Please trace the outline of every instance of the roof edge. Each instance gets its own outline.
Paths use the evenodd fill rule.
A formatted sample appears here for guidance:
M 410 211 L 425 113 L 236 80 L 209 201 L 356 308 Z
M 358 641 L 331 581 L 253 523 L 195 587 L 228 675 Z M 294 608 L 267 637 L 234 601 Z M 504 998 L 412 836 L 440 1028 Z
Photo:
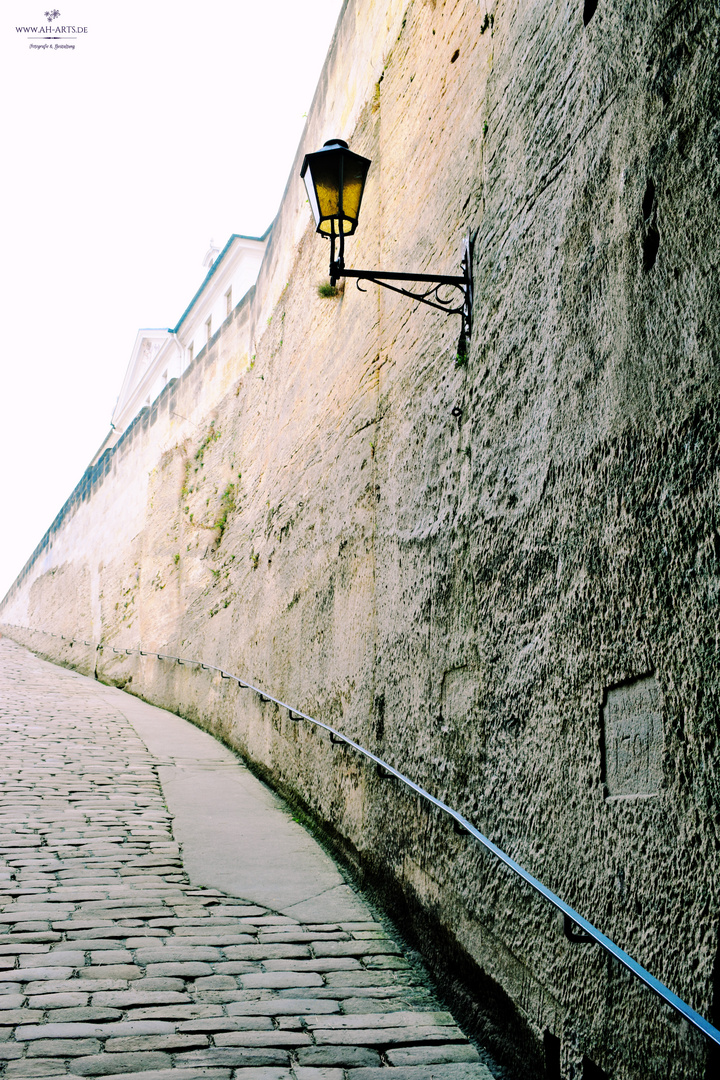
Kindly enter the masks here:
M 179 320 L 175 327 L 169 328 L 167 332 L 171 334 L 177 334 L 188 317 L 227 253 L 234 241 L 238 239 L 259 242 L 265 241 L 271 232 L 272 222 L 261 237 L 242 234 L 232 234 L 226 244 L 213 263 L 206 276 Z

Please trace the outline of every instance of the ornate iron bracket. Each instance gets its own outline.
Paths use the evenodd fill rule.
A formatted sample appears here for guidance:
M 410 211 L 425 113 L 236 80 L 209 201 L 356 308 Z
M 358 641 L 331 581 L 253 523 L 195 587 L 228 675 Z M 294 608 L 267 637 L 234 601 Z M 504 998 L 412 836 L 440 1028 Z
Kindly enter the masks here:
M 464 239 L 461 275 L 418 274 L 354 269 L 344 266 L 344 236 L 339 236 L 339 255 L 335 258 L 335 236 L 331 237 L 330 281 L 333 286 L 342 277 L 356 279 L 358 290 L 367 291 L 360 287 L 360 281 L 369 281 L 451 315 L 458 314 L 462 315 L 462 335 L 465 340 L 469 339 L 472 328 L 472 311 L 473 291 L 472 268 L 473 243 L 469 231 Z M 415 291 L 389 282 L 402 281 L 427 284 L 427 288 Z M 458 290 L 462 299 L 460 303 L 457 293 L 446 294 L 447 289 Z

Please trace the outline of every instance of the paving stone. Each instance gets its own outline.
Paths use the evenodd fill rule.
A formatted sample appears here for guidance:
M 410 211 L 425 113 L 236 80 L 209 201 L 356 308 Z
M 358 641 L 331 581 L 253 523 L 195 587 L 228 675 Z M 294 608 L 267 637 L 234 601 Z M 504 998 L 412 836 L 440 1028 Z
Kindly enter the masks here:
M 224 949 L 225 955 L 228 959 L 241 960 L 257 960 L 295 958 L 310 958 L 311 954 L 308 946 L 302 945 L 258 945 L 229 946 Z
M 22 931 L 34 934 L 38 934 L 44 931 L 50 931 L 51 927 L 49 922 L 45 921 L 46 922 L 37 922 L 17 923 L 14 928 L 14 931 L 18 932 Z
M 132 1015 L 140 1019 L 155 1019 L 183 1021 L 193 1019 L 214 1017 L 223 1014 L 223 1009 L 221 1005 L 198 1003 L 191 1004 L 134 1009 Z
M 323 972 L 343 970 L 364 970 L 357 959 L 350 957 L 346 958 L 335 958 L 291 959 L 269 959 L 263 962 L 264 969 L 268 971 L 308 971 Z
M 66 936 L 78 942 L 87 940 L 90 948 L 94 943 L 94 939 L 101 939 L 105 941 L 116 939 L 124 940 L 128 948 L 147 946 L 149 942 L 158 939 L 164 939 L 167 935 L 166 931 L 144 927 L 135 928 L 119 927 L 115 924 L 107 926 L 81 929 L 70 929 L 66 930 Z
M 0 934 L 0 942 L 5 944 L 12 943 L 28 943 L 55 942 L 61 940 L 61 934 L 56 932 L 47 931 L 45 932 L 13 934 L 12 936 Z
M 144 1070 L 140 1072 L 126 1072 L 106 1075 L 105 1080 L 196 1080 L 201 1077 L 205 1080 L 229 1080 L 232 1074 L 232 1070 L 228 1068 L 208 1067 L 207 1068 Z M 67 1080 L 72 1080 L 72 1077 L 67 1077 Z
M 242 939 L 247 938 L 247 935 L 235 935 L 233 940 L 228 940 L 228 935 L 222 935 L 206 933 L 199 933 L 197 928 L 193 928 L 194 934 L 179 934 L 175 932 L 172 937 L 165 938 L 178 947 L 212 947 L 224 949 L 236 945 L 245 943 Z M 254 942 L 251 937 L 250 942 Z
M 351 936 L 341 931 L 328 933 L 312 933 L 303 926 L 299 926 L 296 930 L 271 930 L 261 931 L 258 936 L 258 940 L 262 943 L 274 944 L 285 943 L 311 944 L 318 941 L 338 940 L 349 941 Z
M 23 1054 L 23 1048 L 17 1044 L 11 1043 L 0 1043 L 0 1060 L 9 1060 L 13 1058 L 20 1058 Z
M 253 1030 L 218 1033 L 214 1036 L 215 1046 L 269 1047 L 303 1047 L 309 1045 L 311 1041 L 310 1035 L 304 1032 L 260 1029 L 261 1030 Z
M 213 916 L 235 916 L 240 919 L 254 919 L 277 922 L 281 921 L 290 924 L 296 922 L 289 917 L 277 916 L 272 916 L 268 917 L 266 909 L 256 905 L 240 905 L 218 904 L 213 906 L 212 910 Z
M 18 1027 L 15 1034 L 16 1041 L 27 1041 L 45 1038 L 62 1038 L 85 1037 L 107 1038 L 114 1036 L 125 1036 L 171 1034 L 174 1030 L 174 1025 L 168 1022 L 154 1021 L 127 1021 L 102 1024 L 80 1023 L 50 1023 L 42 1025 L 30 1025 Z
M 237 989 L 238 984 L 236 979 L 229 975 L 220 974 L 197 978 L 194 984 L 196 991 L 208 990 Z
M 329 1066 L 347 1068 L 355 1068 L 363 1066 L 380 1066 L 381 1062 L 379 1053 L 366 1047 L 350 1046 L 309 1046 L 298 1050 L 298 1064 L 309 1066 Z
M 125 948 L 125 943 L 121 937 L 116 939 L 104 937 L 100 938 L 95 937 L 87 938 L 68 933 L 68 938 L 72 937 L 72 943 L 75 947 L 80 946 L 86 949 L 108 951 L 114 951 L 118 956 L 112 963 L 125 962 L 122 954 L 128 951 Z M 96 962 L 91 959 L 91 963 Z
M 214 967 L 207 963 L 195 961 L 164 963 L 147 964 L 145 971 L 148 976 L 162 976 L 188 978 L 195 978 L 207 975 L 213 975 Z
M 294 1080 L 293 1072 L 283 1068 L 265 1067 L 251 1067 L 247 1068 L 240 1068 L 234 1071 L 235 1080 Z
M 212 924 L 201 926 L 179 926 L 174 928 L 175 940 L 181 944 L 188 940 L 198 944 L 205 944 L 220 947 L 255 943 L 252 935 L 245 933 L 230 932 Z
M 130 989 L 137 991 L 181 991 L 185 989 L 185 980 L 164 976 L 159 977 L 145 977 L 131 984 Z
M 169 1069 L 172 1065 L 172 1059 L 168 1054 L 152 1051 L 123 1054 L 105 1054 L 82 1057 L 73 1062 L 73 1069 L 79 1076 L 91 1076 L 119 1074 L 133 1072 L 141 1072 L 153 1069 Z
M 134 909 L 131 914 L 119 907 L 102 912 L 104 917 L 121 921 L 127 926 L 132 924 L 131 920 L 134 920 L 138 925 L 140 920 L 155 917 L 163 911 L 162 907 L 146 907 L 138 909 Z
M 484 1064 L 476 1063 L 450 1063 L 442 1065 L 442 1080 L 493 1080 L 491 1072 Z M 394 1068 L 391 1080 L 439 1080 L 437 1065 L 423 1065 L 421 1066 L 402 1066 Z M 373 1068 L 360 1068 L 352 1072 L 352 1080 L 387 1080 L 387 1073 L 385 1069 Z
M 273 998 L 260 1001 L 249 1001 L 227 1004 L 226 1011 L 228 1015 L 267 1015 L 267 1016 L 316 1014 L 321 1012 L 332 1013 L 339 1012 L 340 1006 L 338 1001 L 310 999 L 287 999 Z
M 100 992 L 93 995 L 92 1000 L 93 1005 L 100 1006 L 107 1006 L 117 1008 L 169 1004 L 178 1004 L 191 1001 L 187 994 L 174 991 L 129 991 Z
M 406 1008 L 416 1004 L 420 1007 L 426 1004 L 425 999 L 419 998 L 416 1002 L 410 994 L 404 993 L 390 997 L 378 998 L 342 998 L 343 1013 L 348 1014 L 371 1013 L 375 1014 L 395 1011 L 402 1008 Z
M 96 966 L 90 966 L 83 968 L 79 972 L 79 976 L 84 979 L 91 980 L 102 980 L 113 979 L 129 981 L 141 978 L 144 974 L 143 968 L 132 964 L 105 964 Z
M 343 1069 L 339 1068 L 327 1068 L 305 1067 L 296 1065 L 293 1070 L 297 1080 L 344 1080 L 345 1075 Z
M 235 990 L 228 990 L 193 990 L 195 997 L 198 1002 L 226 1005 L 240 1001 L 247 1000 L 247 995 L 253 993 L 261 993 L 261 991 Z
M 73 993 L 59 993 L 53 994 L 34 995 L 28 998 L 28 1003 L 31 1008 L 42 1008 L 53 1009 L 61 1007 L 76 1007 L 87 1006 L 89 999 L 89 994 Z
M 463 1038 L 462 1033 L 455 1027 L 434 1026 L 422 1027 L 418 1025 L 405 1027 L 381 1028 L 378 1027 L 346 1029 L 315 1028 L 313 1034 L 317 1044 L 376 1046 L 388 1047 L 394 1045 L 411 1044 L 426 1041 L 455 1041 Z
M 97 1039 L 71 1038 L 67 1039 L 41 1039 L 28 1045 L 27 1056 L 54 1057 L 64 1058 L 74 1056 L 79 1056 L 98 1053 L 102 1049 L 102 1045 Z
M 60 899 L 77 902 L 96 899 L 104 899 L 107 895 L 106 891 L 101 889 L 91 889 L 75 888 L 71 886 L 58 886 L 53 889 L 53 895 Z
M 28 995 L 43 993 L 87 992 L 119 990 L 124 990 L 128 988 L 128 981 L 107 979 L 89 980 L 78 978 L 63 980 L 50 980 L 28 984 L 25 989 Z
M 49 1010 L 47 1014 L 50 1022 L 95 1022 L 119 1020 L 122 1015 L 121 1011 L 112 1009 L 87 1007 L 61 1008 Z M 26 1021 L 36 1018 L 27 1014 Z
M 259 972 L 261 968 L 260 962 L 252 961 L 225 961 L 213 965 L 214 972 L 223 974 L 243 974 L 255 972 Z M 285 963 L 282 961 L 275 961 L 278 963 Z M 261 966 L 266 967 L 268 962 Z
M 118 903 L 118 898 L 104 899 L 82 905 L 82 910 L 87 912 L 94 911 L 99 913 L 109 911 L 117 911 L 120 916 L 136 916 L 137 912 L 132 909 L 144 909 L 148 907 L 150 900 L 155 901 L 161 899 L 150 892 L 145 892 L 141 897 L 137 897 L 137 890 L 130 892 L 129 890 L 122 896 L 122 905 Z
M 151 1069 L 140 1072 L 113 1072 L 108 1076 L 106 1076 L 106 1080 L 196 1080 L 199 1076 L 206 1080 L 230 1080 L 232 1069 L 215 1068 L 211 1067 L 198 1069 Z M 73 1080 L 69 1076 L 67 1080 Z
M 324 985 L 322 977 L 314 972 L 297 972 L 278 971 L 272 972 L 240 975 L 239 980 L 244 988 L 266 988 L 283 989 L 293 987 L 315 987 Z
M 180 962 L 185 961 L 204 961 L 208 962 L 219 961 L 223 959 L 221 952 L 214 947 L 202 946 L 178 946 L 173 944 L 159 948 L 140 947 L 136 950 L 136 961 L 141 964 Z
M 53 951 L 43 956 L 43 968 L 55 967 L 66 968 L 78 968 L 84 966 L 86 962 L 84 952 L 74 951 Z M 34 968 L 37 963 L 37 958 L 35 955 L 27 956 L 22 955 L 18 957 L 18 963 L 20 968 Z
M 0 913 L 0 924 L 12 925 L 16 923 L 21 924 L 32 922 L 44 922 L 54 919 L 64 917 L 72 911 L 71 906 L 67 905 L 63 908 L 55 905 L 48 905 L 44 907 L 20 909 L 15 907 L 12 911 L 6 910 Z
M 336 986 L 317 988 L 305 988 L 299 987 L 276 991 L 279 997 L 299 997 L 335 998 L 340 999 L 364 997 L 370 999 L 390 999 L 402 996 L 406 993 L 407 987 L 393 983 L 389 985 L 362 987 L 344 986 Z
M 114 924 L 111 920 L 104 918 L 88 918 L 79 916 L 77 917 L 54 921 L 53 924 L 57 932 L 70 930 L 91 929 L 103 928 L 110 930 Z
M 0 956 L 45 953 L 50 950 L 50 944 L 32 944 L 16 943 L 12 943 L 0 945 Z
M 411 970 L 411 965 L 408 960 L 401 956 L 379 955 L 381 956 L 369 956 L 364 959 L 365 967 L 370 970 L 405 971 Z
M 128 1052 L 161 1050 L 165 1051 L 176 1050 L 184 1050 L 207 1047 L 209 1043 L 208 1036 L 201 1034 L 186 1034 L 171 1033 L 159 1035 L 133 1036 L 109 1039 L 104 1046 L 107 1052 Z
M 388 1050 L 385 1055 L 392 1066 L 407 1066 L 431 1064 L 443 1064 L 455 1062 L 479 1062 L 480 1058 L 476 1050 L 470 1043 L 444 1045 L 442 1046 L 431 1046 L 409 1047 Z
M 178 1032 L 215 1032 L 249 1030 L 273 1030 L 273 1021 L 268 1017 L 233 1017 L 219 1016 L 215 1018 L 188 1021 L 178 1024 Z
M 0 1026 L 8 1025 L 15 1026 L 13 1025 L 28 1023 L 34 1020 L 41 1020 L 44 1014 L 42 1010 L 21 1009 L 17 1009 L 0 1012 Z
M 409 1011 L 397 1011 L 386 1015 L 378 1016 L 373 1014 L 348 1016 L 329 1017 L 322 1015 L 315 1016 L 311 1015 L 306 1017 L 305 1022 L 308 1027 L 346 1028 L 348 1029 L 372 1026 L 385 1028 L 406 1027 L 413 1024 L 424 1027 L 435 1026 L 454 1026 L 454 1021 L 451 1013 L 436 1011 L 421 1012 Z
M 115 948 L 105 949 L 98 949 L 95 945 L 90 953 L 90 963 L 93 965 L 114 965 L 126 963 L 133 964 L 133 956 L 130 951 L 122 948 L 118 944 Z
M 391 941 L 360 941 L 356 940 L 338 941 L 325 941 L 321 940 L 312 942 L 313 953 L 319 957 L 359 956 L 366 957 L 371 957 L 388 954 L 399 955 L 401 951 L 398 945 Z
M 30 967 L 9 972 L 2 972 L 0 976 L 0 983 L 19 982 L 34 982 L 47 979 L 57 980 L 63 978 L 69 978 L 72 974 L 74 968 L 63 966 L 45 966 L 43 967 Z
M 289 1066 L 290 1062 L 289 1052 L 278 1049 L 261 1049 L 241 1047 L 217 1047 L 204 1050 L 192 1051 L 186 1054 L 178 1055 L 175 1060 L 178 1065 L 182 1067 L 197 1065 L 222 1065 L 238 1067 L 245 1066 Z
M 52 1059 L 37 1059 L 26 1059 L 10 1061 L 5 1068 L 5 1077 L 11 1077 L 17 1080 L 39 1080 L 43 1077 L 60 1075 L 67 1076 L 67 1072 L 63 1060 Z
M 275 1027 L 280 1030 L 303 1030 L 303 1022 L 304 1018 L 296 1016 L 281 1016 L 274 1018 Z
M 0 994 L 0 1010 L 13 1010 L 20 1007 L 25 1000 L 25 995 L 13 993 L 11 994 Z

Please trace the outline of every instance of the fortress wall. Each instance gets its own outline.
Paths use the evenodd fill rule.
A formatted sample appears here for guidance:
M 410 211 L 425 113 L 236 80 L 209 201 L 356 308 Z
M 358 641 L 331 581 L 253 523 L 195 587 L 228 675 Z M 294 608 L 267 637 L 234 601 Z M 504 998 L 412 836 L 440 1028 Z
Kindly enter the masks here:
M 601 3 L 585 27 L 582 1 L 364 3 L 347 0 L 255 289 L 196 364 L 120 442 L 82 496 L 77 493 L 4 603 L 1 618 L 30 628 L 8 632 L 62 661 L 91 671 L 220 733 L 315 819 L 417 934 L 444 985 L 465 1003 L 466 1015 L 519 1075 L 538 1075 L 545 1032 L 561 1040 L 562 1077 L 580 1076 L 584 1056 L 616 1078 L 704 1076 L 705 1045 L 593 947 L 566 941 L 550 909 L 434 814 L 320 734 L 207 672 L 94 650 L 40 637 L 37 631 L 101 636 L 106 646 L 157 648 L 222 665 L 355 738 L 453 806 L 704 1015 L 718 1020 L 718 645 L 718 201 L 720 186 L 718 14 L 712 3 Z M 372 286 L 321 300 L 314 286 L 327 275 L 328 246 L 314 235 L 298 174 L 302 155 L 333 134 L 373 160 L 358 234 L 348 242 L 348 265 L 456 273 L 464 230 L 475 234 L 474 328 L 466 365 L 456 363 L 459 322 Z
M 212 408 L 234 385 L 250 363 L 248 345 L 250 338 L 249 312 L 254 292 L 252 288 L 214 336 L 211 344 L 200 352 L 180 378 L 171 380 L 150 408 L 144 408 L 115 445 L 85 472 L 2 602 L 3 617 L 23 625 L 58 625 L 59 618 L 70 632 L 99 639 L 105 623 L 98 607 L 98 587 L 103 574 L 104 552 L 126 551 L 143 529 L 148 505 L 149 485 L 158 462 L 164 455 L 175 452 L 193 434 L 212 421 Z M 61 570 L 67 585 L 61 588 L 53 581 Z

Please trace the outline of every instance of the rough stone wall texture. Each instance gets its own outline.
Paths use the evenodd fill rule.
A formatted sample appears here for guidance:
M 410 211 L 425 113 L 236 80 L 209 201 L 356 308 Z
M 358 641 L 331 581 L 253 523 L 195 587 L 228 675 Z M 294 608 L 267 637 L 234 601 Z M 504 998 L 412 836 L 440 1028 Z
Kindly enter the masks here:
M 219 664 L 339 728 L 445 799 L 705 1016 L 718 1020 L 718 702 L 719 470 L 718 427 L 720 116 L 720 17 L 715 2 L 587 0 L 347 0 L 256 288 L 193 368 L 113 452 L 90 496 L 72 505 L 4 604 L 3 621 L 126 647 L 163 648 Z M 593 947 L 566 942 L 551 911 L 469 841 L 348 753 L 285 714 L 204 671 L 53 641 L 43 651 L 190 717 L 226 738 L 327 827 L 368 879 L 384 882 L 486 1037 L 520 1075 L 538 1075 L 544 1032 L 561 1040 L 561 1076 L 580 1077 L 584 1056 L 615 1078 L 704 1076 L 705 1044 Z M 454 273 L 465 229 L 475 234 L 475 323 L 466 366 L 456 365 L 459 322 L 373 287 L 321 300 L 314 287 L 326 274 L 327 247 L 313 232 L 298 175 L 302 154 L 333 134 L 373 160 L 358 234 L 347 244 L 349 265 Z M 9 631 L 39 649 L 38 633 Z

